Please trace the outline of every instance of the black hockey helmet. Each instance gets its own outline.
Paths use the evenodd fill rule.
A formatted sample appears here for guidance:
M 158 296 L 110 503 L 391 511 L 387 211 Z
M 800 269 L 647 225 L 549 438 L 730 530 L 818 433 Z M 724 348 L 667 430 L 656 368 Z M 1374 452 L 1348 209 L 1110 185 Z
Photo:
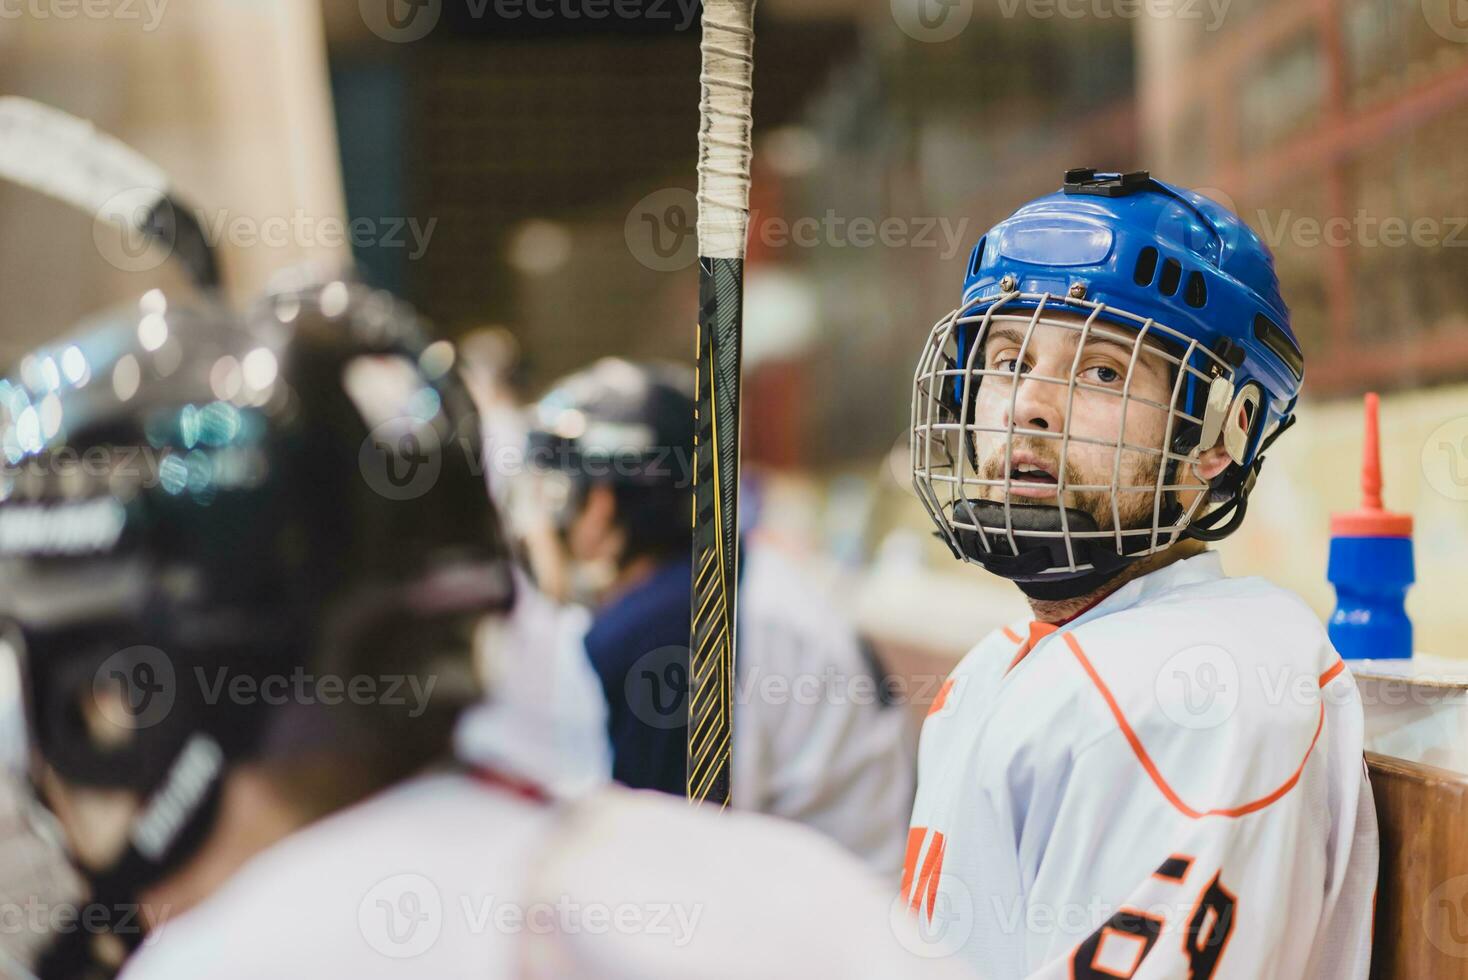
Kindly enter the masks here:
M 694 376 L 691 368 L 671 362 L 634 362 L 609 356 L 554 383 L 532 409 L 526 452 L 530 470 L 540 476 L 542 502 L 563 534 L 580 513 L 593 485 L 610 486 L 617 501 L 618 520 L 627 535 L 621 562 L 643 555 L 661 556 L 690 552 L 689 516 L 693 477 L 694 413 Z
M 534 406 L 530 426 L 528 452 L 532 466 L 564 472 L 577 484 L 603 482 L 628 486 L 689 488 L 692 482 L 691 456 L 694 439 L 694 397 L 692 369 L 673 363 L 638 363 L 609 356 L 554 383 Z
M 70 785 L 130 791 L 138 798 L 120 854 L 80 860 L 97 902 L 122 901 L 186 861 L 208 831 L 223 778 L 231 764 L 280 747 L 294 736 L 322 739 L 319 717 L 293 728 L 279 702 L 263 696 L 262 679 L 300 674 L 354 678 L 392 663 L 437 671 L 437 658 L 459 657 L 456 677 L 469 676 L 468 649 L 433 645 L 434 626 L 508 608 L 514 598 L 507 550 L 478 468 L 477 418 L 455 371 L 453 346 L 430 340 L 412 311 L 385 294 L 339 280 L 273 292 L 243 319 L 218 307 L 178 308 L 158 293 L 22 360 L 0 387 L 0 621 L 19 654 L 32 759 Z M 238 677 L 255 696 L 236 697 Z

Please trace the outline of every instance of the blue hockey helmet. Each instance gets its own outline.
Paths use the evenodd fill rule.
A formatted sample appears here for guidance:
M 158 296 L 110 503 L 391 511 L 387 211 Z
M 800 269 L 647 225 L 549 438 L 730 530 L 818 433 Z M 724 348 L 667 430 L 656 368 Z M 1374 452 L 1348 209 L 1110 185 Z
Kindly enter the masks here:
M 954 553 L 1022 583 L 1049 583 L 1036 591 L 1073 592 L 1117 571 L 1129 560 L 1170 545 L 1183 534 L 1212 540 L 1237 528 L 1268 443 L 1292 423 L 1304 366 L 1268 248 L 1237 216 L 1203 195 L 1153 179 L 1146 172 L 1108 173 L 1079 169 L 1067 171 L 1062 189 L 1027 203 L 982 236 L 970 255 L 960 307 L 935 326 L 918 368 L 913 409 L 914 485 Z M 967 413 L 986 370 L 978 350 L 995 319 L 1034 326 L 1041 323 L 1081 330 L 1081 342 L 1098 324 L 1132 330 L 1137 346 L 1167 352 L 1175 382 L 1166 442 L 1154 451 L 1159 458 L 1152 525 L 1140 528 L 1097 528 L 1074 509 L 1060 507 L 1063 481 L 1053 506 L 1008 503 L 1008 475 L 1002 482 L 1004 503 L 971 499 L 968 490 L 997 482 L 964 475 L 967 464 L 978 470 L 971 440 L 977 427 Z M 1204 487 L 1180 483 L 1179 466 L 1192 463 L 1222 437 L 1232 464 Z M 1186 513 L 1178 502 L 1177 490 L 1203 490 Z M 1076 390 L 1075 378 L 1047 379 Z M 1021 433 L 1070 440 L 1069 433 Z M 1206 501 L 1222 505 L 1204 515 Z

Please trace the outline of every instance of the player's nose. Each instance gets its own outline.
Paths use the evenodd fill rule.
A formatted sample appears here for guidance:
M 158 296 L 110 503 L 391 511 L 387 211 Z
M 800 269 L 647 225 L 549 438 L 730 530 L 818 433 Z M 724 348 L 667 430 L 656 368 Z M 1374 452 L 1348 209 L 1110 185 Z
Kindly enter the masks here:
M 1015 427 L 1045 431 L 1058 432 L 1063 431 L 1068 385 L 1037 371 L 1021 375 L 1012 403 L 1012 419 Z M 1006 426 L 1011 418 L 1006 418 Z

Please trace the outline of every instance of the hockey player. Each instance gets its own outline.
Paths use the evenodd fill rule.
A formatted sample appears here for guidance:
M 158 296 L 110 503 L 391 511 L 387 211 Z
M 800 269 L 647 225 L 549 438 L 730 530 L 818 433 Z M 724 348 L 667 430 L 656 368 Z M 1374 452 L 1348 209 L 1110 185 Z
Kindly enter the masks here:
M 1304 368 L 1268 250 L 1236 216 L 1196 193 L 1136 174 L 1068 171 L 1062 191 L 1031 201 L 988 232 L 973 250 L 960 307 L 934 327 L 915 372 L 914 484 L 953 555 L 1016 582 L 1034 614 L 984 638 L 952 672 L 925 723 L 902 893 L 921 921 L 957 921 L 968 960 L 994 977 L 1366 977 L 1378 850 L 1375 817 L 1362 759 L 1363 720 L 1358 691 L 1317 618 L 1300 599 L 1260 578 L 1229 579 L 1207 545 L 1238 527 L 1269 444 L 1292 423 Z
M 687 767 L 686 684 L 692 594 L 690 514 L 694 402 L 690 369 L 609 358 L 554 384 L 534 409 L 530 464 L 560 486 L 554 508 L 575 577 L 598 586 L 595 617 L 584 644 L 606 693 L 615 778 L 628 785 L 684 794 Z M 913 789 L 913 756 L 906 713 L 885 699 L 882 673 L 848 622 L 779 549 L 747 535 L 742 546 L 734 737 L 733 805 L 806 823 L 826 833 L 880 870 L 894 874 L 901 864 L 905 826 Z
M 446 344 L 426 344 L 412 316 L 388 297 L 338 282 L 274 294 L 241 326 L 217 310 L 188 311 L 150 293 L 140 309 L 31 356 L 0 388 L 0 442 L 7 459 L 0 505 L 0 622 L 22 670 L 31 775 L 90 885 L 91 903 L 61 927 L 42 975 L 72 980 L 123 964 L 127 979 L 228 978 L 922 976 L 935 968 L 905 949 L 879 884 L 817 834 L 756 817 L 692 812 L 679 802 L 614 789 L 568 801 L 500 771 L 455 769 L 447 752 L 459 709 L 475 700 L 468 632 L 482 614 L 501 615 L 515 601 L 505 546 L 475 466 L 474 417 Z

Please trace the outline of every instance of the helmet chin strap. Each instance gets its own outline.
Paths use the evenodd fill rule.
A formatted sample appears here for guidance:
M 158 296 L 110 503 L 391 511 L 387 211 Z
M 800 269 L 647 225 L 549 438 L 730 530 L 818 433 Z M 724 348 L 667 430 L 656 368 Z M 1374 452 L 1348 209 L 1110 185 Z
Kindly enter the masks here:
M 1043 601 L 1070 600 L 1090 594 L 1102 588 L 1117 578 L 1132 559 L 1128 559 L 1122 565 L 1111 571 L 1098 571 L 1093 569 L 1070 578 L 1047 581 L 1016 581 L 1017 586 L 1029 599 Z
M 956 527 L 957 555 L 979 564 L 992 573 L 1011 580 L 1031 599 L 1060 600 L 1082 597 L 1110 583 L 1150 545 L 1149 536 L 1131 535 L 1122 537 L 1125 553 L 1118 553 L 1111 538 L 1071 538 L 1068 552 L 1066 540 L 1056 532 L 1094 532 L 1100 529 L 1091 514 L 1076 508 L 1065 508 L 1064 523 L 1059 507 L 1033 504 L 1005 504 L 984 500 L 966 500 L 954 504 L 952 518 L 954 524 L 972 524 L 982 530 Z M 1078 572 L 1054 572 L 1071 564 L 1074 555 L 1074 564 L 1091 566 Z M 1006 529 L 1012 527 L 1013 547 Z
M 200 850 L 212 829 L 219 810 L 226 767 L 218 745 L 207 735 L 197 734 L 181 749 L 161 783 L 151 792 L 130 824 L 127 848 L 111 866 L 99 871 L 81 870 L 89 889 L 88 912 L 72 929 L 57 932 L 36 963 L 36 980 L 89 980 L 114 976 L 126 958 L 142 945 L 146 936 L 139 893 L 177 870 Z M 116 941 L 109 956 L 102 937 L 111 937 Z

